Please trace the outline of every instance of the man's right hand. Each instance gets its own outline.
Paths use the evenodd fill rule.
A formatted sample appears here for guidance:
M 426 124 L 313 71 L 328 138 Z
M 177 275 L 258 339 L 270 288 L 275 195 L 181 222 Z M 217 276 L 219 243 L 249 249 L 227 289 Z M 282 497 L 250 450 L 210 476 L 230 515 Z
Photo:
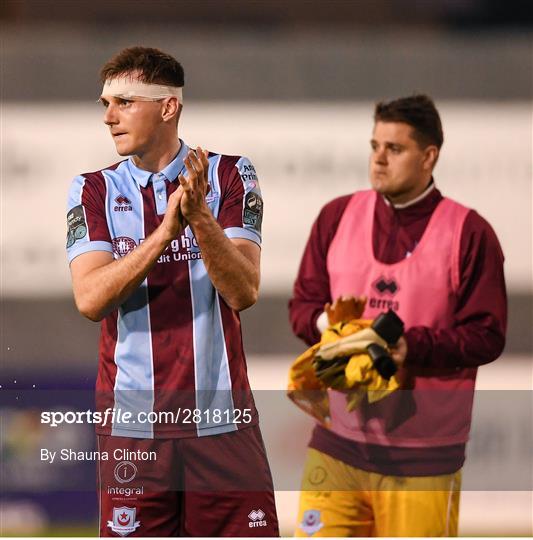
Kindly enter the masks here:
M 162 222 L 160 226 L 164 232 L 165 238 L 169 243 L 176 238 L 179 233 L 188 225 L 183 215 L 180 207 L 182 198 L 184 193 L 183 187 L 180 184 L 178 187 L 168 198 L 166 211 Z
M 126 255 L 115 260 L 112 254 L 106 251 L 90 251 L 75 258 L 70 265 L 75 300 L 79 311 L 90 320 L 99 321 L 111 311 L 123 303 L 143 282 L 151 269 L 168 246 L 186 226 L 180 207 L 184 189 L 180 186 L 168 198 L 167 209 L 163 220 L 157 229 L 140 244 Z
M 356 297 L 352 296 L 341 296 L 335 300 L 333 304 L 327 303 L 325 304 L 324 309 L 328 317 L 328 321 L 330 325 L 335 324 L 339 322 L 362 318 L 361 317 L 364 311 L 367 300 L 365 296 Z

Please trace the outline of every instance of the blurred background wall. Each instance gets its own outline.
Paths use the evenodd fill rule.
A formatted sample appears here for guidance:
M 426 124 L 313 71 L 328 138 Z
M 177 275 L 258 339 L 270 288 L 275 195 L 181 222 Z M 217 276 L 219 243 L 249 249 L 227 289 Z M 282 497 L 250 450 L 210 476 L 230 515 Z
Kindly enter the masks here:
M 66 193 L 73 176 L 119 161 L 95 103 L 100 91 L 97 75 L 100 65 L 121 48 L 135 44 L 159 47 L 179 58 L 186 71 L 185 106 L 178 133 L 187 141 L 222 153 L 247 155 L 257 168 L 265 200 L 262 293 L 256 306 L 242 314 L 252 384 L 266 390 L 283 389 L 288 362 L 305 348 L 290 332 L 286 306 L 310 226 L 322 205 L 335 196 L 366 187 L 368 151 L 374 101 L 421 91 L 434 97 L 441 112 L 446 140 L 435 175 L 439 189 L 486 216 L 497 232 L 505 254 L 510 309 L 508 343 L 502 359 L 480 371 L 480 389 L 516 392 L 526 401 L 513 424 L 479 406 L 476 418 L 486 447 L 511 438 L 523 426 L 531 432 L 533 294 L 532 289 L 532 51 L 531 46 L 532 10 L 528 1 L 472 0 L 406 0 L 174 1 L 4 0 L 1 5 L 1 192 L 0 269 L 2 389 L 21 387 L 92 388 L 96 370 L 98 326 L 80 318 L 73 305 L 64 249 Z M 533 534 L 531 482 L 489 490 L 468 490 L 463 494 L 461 534 Z M 34 531 L 54 534 L 67 523 L 88 534 L 94 533 L 95 500 L 90 491 L 81 495 L 71 516 L 47 505 L 47 479 L 38 484 L 24 483 L 15 474 L 2 496 L 3 528 L 17 530 L 33 515 Z M 23 408 L 11 405 L 4 410 L 3 467 L 29 469 L 42 440 L 27 441 L 14 427 L 31 419 Z M 295 494 L 282 485 L 278 493 L 283 531 L 290 535 L 294 520 Z M 515 460 L 532 479 L 529 437 L 522 446 L 500 448 L 502 460 Z M 267 426 L 267 444 L 274 460 L 284 444 L 280 434 L 292 427 L 270 422 L 268 406 L 262 412 Z M 302 453 L 309 433 L 309 422 L 296 415 Z

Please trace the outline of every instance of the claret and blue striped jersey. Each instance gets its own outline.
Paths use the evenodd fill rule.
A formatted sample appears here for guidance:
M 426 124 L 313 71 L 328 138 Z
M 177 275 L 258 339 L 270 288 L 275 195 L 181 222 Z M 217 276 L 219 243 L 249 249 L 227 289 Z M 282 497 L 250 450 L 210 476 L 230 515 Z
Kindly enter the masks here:
M 98 426 L 98 433 L 134 437 L 184 437 L 208 435 L 236 430 L 258 422 L 247 378 L 239 315 L 228 306 L 211 283 L 202 259 L 201 251 L 191 230 L 189 226 L 171 242 L 140 286 L 125 302 L 102 321 L 97 382 L 97 409 L 115 408 L 112 425 Z M 109 251 L 116 259 L 126 256 L 158 227 L 164 216 L 168 197 L 179 187 L 178 174 L 187 174 L 183 161 L 189 149 L 183 141 L 177 157 L 158 174 L 137 168 L 131 158 L 99 171 L 80 175 L 73 180 L 68 197 L 67 220 L 67 249 L 69 262 L 88 251 Z M 205 201 L 228 238 L 240 238 L 261 244 L 262 200 L 255 169 L 247 158 L 210 153 L 208 179 L 211 189 Z M 164 422 L 154 420 L 154 412 L 170 412 Z M 131 415 L 126 421 L 124 412 Z

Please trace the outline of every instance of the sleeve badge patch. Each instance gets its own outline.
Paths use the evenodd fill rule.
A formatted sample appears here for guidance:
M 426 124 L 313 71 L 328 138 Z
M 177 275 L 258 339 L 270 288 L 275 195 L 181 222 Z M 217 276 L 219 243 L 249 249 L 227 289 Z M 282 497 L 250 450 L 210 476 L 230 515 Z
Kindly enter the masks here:
M 260 232 L 262 223 L 263 209 L 263 201 L 260 195 L 252 191 L 251 191 L 246 194 L 245 199 L 243 219 L 244 225 L 248 225 Z
M 84 212 L 82 205 L 78 205 L 70 210 L 67 215 L 67 240 L 66 247 L 69 248 L 77 241 L 85 237 L 87 233 L 87 227 Z

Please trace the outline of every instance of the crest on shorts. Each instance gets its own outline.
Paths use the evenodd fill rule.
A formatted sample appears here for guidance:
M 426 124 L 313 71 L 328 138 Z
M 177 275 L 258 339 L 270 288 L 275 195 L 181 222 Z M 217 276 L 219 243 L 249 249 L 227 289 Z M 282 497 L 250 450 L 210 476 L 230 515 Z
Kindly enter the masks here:
M 107 526 L 111 528 L 112 531 L 122 536 L 127 536 L 136 530 L 140 525 L 140 521 L 135 521 L 136 513 L 136 508 L 123 507 L 113 508 L 113 520 L 107 522 Z
M 302 521 L 300 527 L 306 534 L 311 535 L 315 533 L 321 529 L 324 525 L 321 521 L 321 512 L 317 510 L 308 510 L 304 512 Z

